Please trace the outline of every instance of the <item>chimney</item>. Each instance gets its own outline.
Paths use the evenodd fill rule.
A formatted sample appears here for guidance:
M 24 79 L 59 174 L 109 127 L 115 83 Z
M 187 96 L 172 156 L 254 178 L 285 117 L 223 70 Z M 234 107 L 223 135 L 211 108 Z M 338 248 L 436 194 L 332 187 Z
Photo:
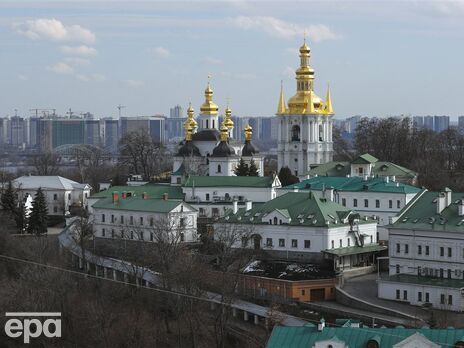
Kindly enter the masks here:
M 236 214 L 238 211 L 238 202 L 235 198 L 233 201 L 233 214 Z
M 330 186 L 330 187 L 327 188 L 327 200 L 329 200 L 333 202 L 334 200 L 334 188 Z
M 447 187 L 444 190 L 446 198 L 445 202 L 445 206 L 448 207 L 452 202 L 452 190 Z
M 436 205 L 437 203 L 437 214 L 441 214 L 441 213 L 444 209 L 446 207 L 445 202 L 446 204 L 446 195 L 444 192 L 440 192 L 437 198 Z
M 248 200 L 246 200 L 245 205 L 246 211 L 248 211 L 252 209 L 252 201 Z
M 143 192 L 142 195 L 142 199 L 146 200 L 147 198 L 148 200 L 148 194 L 145 192 Z
M 394 182 L 396 181 L 396 176 L 392 175 L 394 176 L 391 176 L 391 181 Z
M 119 193 L 116 191 L 115 190 L 112 194 L 112 199 L 113 203 L 118 203 L 119 199 Z
M 317 328 L 319 332 L 323 331 L 323 330 L 325 327 L 325 322 L 324 318 L 321 318 L 320 322 L 318 324 Z
M 385 183 L 389 183 L 389 176 L 385 176 Z
M 165 202 L 166 201 L 168 200 L 168 193 L 163 193 L 162 198 Z
M 127 194 L 124 190 L 122 193 L 122 199 L 126 199 L 127 198 Z
M 458 206 L 458 215 L 462 217 L 463 215 L 464 217 L 464 198 L 463 198 L 459 201 Z

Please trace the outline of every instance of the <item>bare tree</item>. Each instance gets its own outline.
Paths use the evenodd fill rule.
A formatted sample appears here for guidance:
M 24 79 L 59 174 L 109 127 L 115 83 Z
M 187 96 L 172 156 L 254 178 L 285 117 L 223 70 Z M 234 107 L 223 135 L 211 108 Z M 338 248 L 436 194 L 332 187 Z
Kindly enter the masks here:
M 32 157 L 30 161 L 30 165 L 34 167 L 36 174 L 40 176 L 53 175 L 57 175 L 59 172 L 59 167 L 61 159 L 59 156 L 51 152 L 46 152 Z

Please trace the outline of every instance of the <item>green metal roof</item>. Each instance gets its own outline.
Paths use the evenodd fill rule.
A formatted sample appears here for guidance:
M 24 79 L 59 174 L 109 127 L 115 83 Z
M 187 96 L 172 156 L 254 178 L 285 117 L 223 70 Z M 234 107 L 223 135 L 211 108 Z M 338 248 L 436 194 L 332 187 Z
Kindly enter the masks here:
M 184 181 L 183 186 L 186 187 L 249 187 L 257 187 L 262 188 L 271 187 L 274 181 L 274 177 L 265 177 L 243 176 L 190 176 Z
M 437 329 L 423 328 L 419 329 L 395 328 L 372 328 L 362 327 L 358 328 L 348 327 L 325 327 L 322 331 L 318 331 L 316 327 L 303 326 L 299 327 L 289 327 L 275 326 L 266 346 L 268 348 L 305 348 L 314 347 L 316 342 L 334 339 L 344 342 L 347 347 L 354 348 L 365 348 L 370 339 L 380 343 L 380 348 L 391 348 L 396 344 L 417 333 L 443 347 L 453 347 L 455 343 L 462 340 L 464 336 L 464 329 Z
M 405 184 L 398 182 L 385 182 L 385 179 L 378 177 L 365 180 L 361 177 L 344 177 L 318 176 L 307 179 L 295 184 L 284 187 L 284 189 L 290 189 L 297 188 L 301 190 L 307 189 L 321 191 L 330 187 L 340 191 L 361 192 L 359 191 L 389 193 L 416 193 L 422 190 L 414 186 Z
M 315 175 L 322 176 L 346 176 L 351 174 L 351 163 L 356 164 L 357 163 L 373 163 L 372 174 L 376 176 L 393 176 L 404 177 L 412 179 L 416 177 L 417 173 L 409 169 L 393 163 L 384 161 L 371 161 L 376 158 L 367 154 L 360 160 L 361 156 L 352 162 L 344 161 L 334 161 L 318 165 L 305 174 L 313 176 Z
M 367 153 L 359 156 L 354 160 L 350 163 L 358 164 L 369 163 L 373 163 L 378 162 L 378 159 L 375 157 Z
M 329 227 L 348 225 L 348 221 L 344 221 L 352 211 L 349 209 L 337 203 L 321 198 L 317 197 L 311 192 L 289 192 L 259 206 L 253 206 L 251 210 L 239 209 L 235 215 L 230 211 L 221 221 L 228 222 L 258 224 L 268 224 L 268 221 L 263 222 L 262 219 L 268 214 L 277 211 L 286 216 L 287 214 L 291 219 L 289 225 L 300 226 Z M 372 223 L 376 221 L 371 219 L 364 220 L 359 220 L 359 224 L 366 223 Z
M 144 192 L 148 193 L 149 198 L 162 198 L 163 194 L 167 193 L 169 199 L 183 199 L 184 197 L 182 192 L 182 188 L 178 186 L 171 186 L 168 184 L 151 184 L 149 183 L 144 185 L 138 186 L 113 186 L 107 190 L 96 193 L 90 197 L 93 198 L 101 198 L 110 197 L 113 192 L 119 192 L 120 196 L 124 192 L 132 193 L 130 195 L 140 196 Z
M 159 213 L 166 213 L 171 211 L 182 203 L 182 201 L 178 200 L 148 199 L 144 199 L 136 197 L 129 197 L 122 200 L 121 195 L 117 203 L 113 203 L 112 197 L 103 198 L 97 201 L 92 207 L 96 209 L 127 210 L 128 211 L 150 212 Z
M 386 276 L 382 276 L 382 281 L 396 282 L 403 283 L 415 284 L 428 286 L 432 286 L 452 288 L 464 288 L 464 280 L 459 279 L 437 278 L 422 276 L 413 275 L 405 274 L 396 274 L 394 275 Z
M 459 216 L 458 209 L 458 202 L 464 198 L 464 193 L 452 192 L 451 204 L 447 207 L 439 214 L 437 214 L 437 205 L 436 201 L 440 192 L 424 190 L 418 195 L 407 205 L 403 209 L 400 213 L 397 221 L 388 227 L 393 228 L 404 229 L 425 230 L 451 232 L 464 232 L 464 216 Z
M 384 246 L 376 244 L 367 244 L 363 246 L 364 247 L 358 246 L 345 247 L 333 249 L 329 249 L 322 251 L 325 253 L 334 255 L 339 256 L 344 256 L 358 254 L 366 253 L 385 250 L 387 249 L 387 246 Z

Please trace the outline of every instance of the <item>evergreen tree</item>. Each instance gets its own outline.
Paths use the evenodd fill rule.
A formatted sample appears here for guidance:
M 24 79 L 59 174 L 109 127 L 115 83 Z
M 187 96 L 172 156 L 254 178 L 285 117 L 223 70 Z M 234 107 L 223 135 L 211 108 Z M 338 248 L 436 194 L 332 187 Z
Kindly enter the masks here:
M 250 164 L 248 170 L 248 176 L 259 176 L 259 170 L 254 160 L 252 159 L 251 158 Z
M 287 167 L 282 167 L 279 172 L 279 174 L 278 176 L 281 183 L 283 187 L 294 184 L 298 183 L 299 181 L 298 177 L 297 177 L 291 173 L 291 170 Z
M 241 158 L 239 164 L 234 170 L 234 174 L 237 176 L 246 176 L 249 174 L 249 170 L 248 166 L 245 162 L 243 158 Z
M 0 204 L 5 211 L 10 213 L 14 213 L 17 207 L 17 197 L 11 181 L 9 181 L 7 188 L 2 192 Z
M 23 201 L 18 203 L 19 204 L 17 208 L 14 213 L 14 217 L 16 225 L 20 234 L 25 232 L 27 228 L 27 224 L 28 220 L 26 215 L 25 202 Z
M 27 228 L 28 233 L 40 235 L 47 232 L 48 215 L 48 211 L 45 197 L 41 188 L 39 188 L 35 196 L 32 206 L 31 212 L 29 217 L 28 230 Z

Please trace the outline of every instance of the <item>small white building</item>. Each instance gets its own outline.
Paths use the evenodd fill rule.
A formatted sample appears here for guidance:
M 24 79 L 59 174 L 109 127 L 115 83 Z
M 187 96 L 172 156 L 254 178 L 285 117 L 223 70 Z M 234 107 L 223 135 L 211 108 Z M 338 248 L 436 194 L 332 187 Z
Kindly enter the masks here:
M 146 192 L 128 195 L 128 191 L 120 193 L 113 190 L 110 196 L 98 199 L 92 206 L 92 219 L 94 227 L 95 236 L 100 238 L 127 239 L 137 241 L 158 242 L 160 238 L 184 242 L 198 242 L 197 229 L 197 211 L 190 205 L 181 200 L 169 199 L 167 193 L 161 198 L 153 198 Z
M 353 177 L 342 177 L 318 176 L 304 180 L 299 183 L 285 187 L 279 190 L 278 194 L 283 194 L 287 192 L 296 190 L 303 191 L 307 191 L 311 190 L 314 194 L 331 200 L 357 212 L 362 216 L 372 217 L 378 221 L 378 240 L 388 240 L 388 233 L 385 227 L 389 223 L 390 219 L 398 214 L 421 190 L 417 187 L 396 181 L 395 177 L 361 177 L 357 176 Z
M 38 189 L 41 188 L 45 196 L 49 215 L 64 216 L 72 206 L 87 208 L 87 199 L 90 195 L 91 187 L 87 184 L 82 184 L 60 176 L 28 176 L 23 176 L 16 179 L 12 182 L 14 187 L 19 191 L 19 195 L 21 199 L 29 195 L 34 198 Z
M 251 248 L 265 250 L 276 257 L 290 259 L 320 260 L 324 258 L 333 260 L 335 268 L 340 269 L 371 265 L 375 262 L 374 258 L 376 253 L 387 248 L 377 244 L 377 222 L 367 217 L 360 219 L 359 214 L 336 203 L 326 199 L 315 196 L 312 192 L 291 192 L 259 205 L 249 203 L 245 208 L 241 209 L 235 204 L 230 212 L 214 226 L 215 238 L 220 239 L 224 237 L 221 233 L 229 233 L 233 229 L 241 231 L 246 239 L 242 240 L 238 239 L 233 243 L 236 248 Z
M 429 306 L 439 309 L 457 311 L 464 311 L 464 193 L 454 193 L 446 188 L 443 192 L 432 192 L 424 190 L 414 198 L 392 223 L 388 228 L 389 236 L 389 275 L 380 279 L 378 283 L 378 298 L 401 301 L 419 306 Z

